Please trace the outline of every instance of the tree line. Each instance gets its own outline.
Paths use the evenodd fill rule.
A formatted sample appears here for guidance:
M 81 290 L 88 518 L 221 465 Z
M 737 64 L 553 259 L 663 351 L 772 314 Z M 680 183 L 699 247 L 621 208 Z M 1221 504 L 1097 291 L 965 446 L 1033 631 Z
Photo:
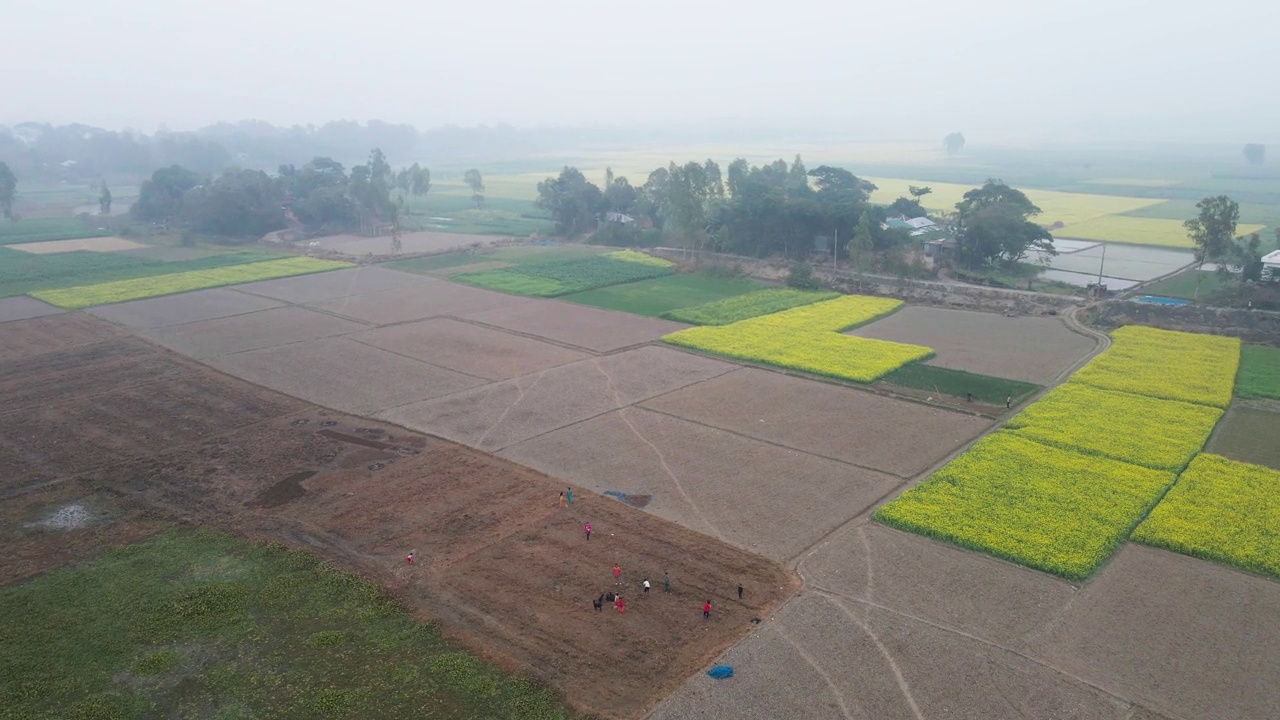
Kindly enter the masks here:
M 918 217 L 928 215 L 920 201 L 931 189 L 919 186 L 887 206 L 869 201 L 877 186 L 843 168 L 825 165 L 809 170 L 798 155 L 791 164 L 783 160 L 757 166 L 739 158 L 722 170 L 714 160 L 675 163 L 653 170 L 639 187 L 607 170 L 603 189 L 591 182 L 575 167 L 565 167 L 559 175 L 538 183 L 536 206 L 551 215 L 558 234 L 572 238 L 592 231 L 594 242 L 618 245 L 648 245 L 675 238 L 695 248 L 759 257 L 807 258 L 817 244 L 827 245 L 859 267 L 902 272 L 913 243 L 910 229 L 894 227 L 886 220 L 895 216 Z M 1030 219 L 1041 212 L 1022 192 L 994 179 L 969 193 L 944 220 L 943 228 L 956 240 L 956 258 L 967 265 L 1020 261 L 1034 251 L 1054 255 L 1051 235 Z

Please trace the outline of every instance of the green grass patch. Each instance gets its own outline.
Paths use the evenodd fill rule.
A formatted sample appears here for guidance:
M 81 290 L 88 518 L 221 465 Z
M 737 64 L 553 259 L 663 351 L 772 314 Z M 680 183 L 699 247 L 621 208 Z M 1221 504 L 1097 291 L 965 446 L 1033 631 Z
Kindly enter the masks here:
M 551 246 L 530 245 L 506 247 L 476 255 L 476 261 L 501 261 L 516 264 L 539 264 L 598 257 L 608 253 L 610 249 L 585 246 Z
M 22 718 L 267 717 L 280 719 L 414 717 L 555 719 L 570 717 L 554 695 L 522 679 L 512 677 L 449 645 L 428 625 L 414 621 L 371 584 L 302 553 L 210 532 L 173 530 L 135 546 L 109 551 L 95 561 L 57 570 L 20 585 L 0 589 L 0 718 Z
M 1132 535 L 1136 541 L 1280 578 L 1280 471 L 1234 461 L 1214 455 L 1202 454 L 1195 458 L 1174 486 Z
M 928 391 L 963 398 L 971 393 L 975 400 L 992 405 L 1003 404 L 1009 395 L 1015 404 L 1041 389 L 1040 385 L 929 365 L 922 363 L 911 363 L 885 376 L 882 382 L 900 387 Z
M 582 257 L 561 262 L 530 262 L 511 268 L 454 275 L 452 279 L 479 287 L 517 294 L 544 297 L 552 297 L 672 274 L 671 268 L 604 257 Z
M 485 262 L 491 258 L 487 256 L 473 253 L 452 253 L 439 255 L 394 261 L 384 264 L 385 267 L 418 274 L 430 274 L 435 271 L 465 266 Z
M 925 481 L 913 487 L 875 513 L 874 519 L 891 526 L 937 538 L 1074 580 L 1086 578 L 1103 563 L 1172 482 L 1175 474 L 1047 446 L 1002 430 L 983 439 Z
M 567 295 L 562 299 L 580 304 L 653 317 L 665 317 L 678 308 L 695 306 L 749 293 L 761 287 L 760 283 L 746 278 L 725 278 L 696 274 L 677 274 Z
M 76 218 L 57 217 L 53 218 L 35 218 L 12 222 L 0 218 L 0 245 L 40 242 L 45 241 L 99 237 L 111 234 L 106 231 L 85 223 Z
M 277 259 L 285 256 L 251 252 L 231 252 L 185 261 L 167 262 L 124 254 L 81 251 L 43 255 L 37 255 L 0 247 L 0 297 L 26 294 L 39 291 L 193 271 L 197 271 Z
M 289 257 L 281 259 L 221 266 L 212 268 L 86 285 L 37 291 L 30 293 L 32 297 L 65 309 L 74 309 L 123 302 L 236 284 L 308 274 L 350 267 L 349 263 L 305 257 Z M 196 263 L 215 259 L 205 258 Z
M 696 325 L 725 325 L 752 318 L 839 297 L 839 293 L 800 290 L 787 288 L 770 288 L 707 302 L 703 304 L 675 308 L 663 314 L 664 318 Z
M 1240 397 L 1247 398 L 1280 399 L 1280 348 L 1255 345 L 1243 345 L 1241 352 L 1240 368 L 1236 379 L 1235 394 Z
M 1141 288 L 1140 294 L 1179 299 L 1208 301 L 1222 295 L 1229 288 L 1230 280 L 1224 280 L 1217 272 L 1201 271 L 1192 268 Z M 1197 272 L 1201 277 L 1199 295 L 1196 294 L 1196 280 Z

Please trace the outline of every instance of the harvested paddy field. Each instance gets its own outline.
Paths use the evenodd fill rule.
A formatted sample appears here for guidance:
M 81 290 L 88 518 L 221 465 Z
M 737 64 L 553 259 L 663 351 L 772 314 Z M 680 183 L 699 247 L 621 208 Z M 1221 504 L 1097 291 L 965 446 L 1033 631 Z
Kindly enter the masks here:
M 648 498 L 645 510 L 778 560 L 791 559 L 849 518 L 859 515 L 901 482 L 892 476 L 791 450 L 647 410 L 628 407 L 503 449 L 502 456 L 583 485 L 596 492 L 616 492 Z
M 646 408 L 801 451 L 908 478 L 937 463 L 991 426 L 989 419 L 881 396 L 866 391 L 827 384 L 758 369 L 742 369 L 645 402 Z
M 89 314 L 138 330 L 142 330 L 222 318 L 281 307 L 282 303 L 268 298 L 223 288 L 216 288 L 160 298 L 146 299 L 87 309 Z
M 61 309 L 26 296 L 16 296 L 14 297 L 0 298 L 0 322 L 6 322 L 62 313 Z
M 409 404 L 378 414 L 380 418 L 423 432 L 428 432 L 490 452 L 604 413 L 732 371 L 735 365 L 659 347 L 645 347 L 607 356 L 593 358 L 469 390 L 438 399 Z
M 376 325 L 385 325 L 442 316 L 456 316 L 528 303 L 529 299 L 465 286 L 420 276 L 413 286 L 372 293 L 338 298 L 313 303 L 309 306 L 318 310 Z
M 541 300 L 525 302 L 509 307 L 468 314 L 465 319 L 601 353 L 654 341 L 665 335 L 689 327 L 679 323 L 618 313 L 559 301 Z
M 24 499 L 5 503 L 0 578 L 26 577 L 70 556 L 65 543 L 84 539 L 73 556 L 82 560 L 99 545 L 134 540 L 178 519 L 302 547 L 378 582 L 421 618 L 432 620 L 450 637 L 486 657 L 552 685 L 579 711 L 609 717 L 637 717 L 749 630 L 751 617 L 768 617 L 795 589 L 795 578 L 776 564 L 608 498 L 580 491 L 565 510 L 555 502 L 564 482 L 475 450 L 387 425 L 320 409 L 219 374 L 168 352 L 121 336 L 117 328 L 75 313 L 52 334 L 45 317 L 4 325 L 4 330 L 6 394 L 48 387 L 52 393 L 38 417 L 24 410 L 1 411 L 0 475 L 15 480 L 2 489 Z M 621 590 L 629 601 L 626 613 L 593 613 L 590 601 L 609 588 Z M 672 593 L 642 597 L 637 585 L 646 576 L 656 584 L 665 570 L 672 579 Z M 91 389 L 68 382 L 68 373 L 98 374 L 105 380 Z M 98 518 L 67 531 L 46 521 L 53 517 Z M 701 619 L 701 603 L 710 597 L 716 609 L 710 622 Z M 23 338 L 30 353 L 19 357 L 10 339 Z M 622 585 L 616 587 L 608 568 L 622 564 Z M 751 589 L 743 603 L 732 594 L 738 582 Z M 596 531 L 589 542 L 580 530 L 588 520 Z M 64 548 L 41 560 L 41 551 L 61 543 Z M 172 376 L 155 371 L 170 365 L 181 370 Z M 403 561 L 409 550 L 418 555 L 412 567 Z M 117 372 L 117 364 L 135 368 L 135 375 Z M 48 468 L 42 475 L 27 475 L 29 467 Z M 55 473 L 64 479 L 40 488 Z M 12 334 L 12 327 L 43 324 Z M 85 514 L 66 509 L 79 503 Z
M 1280 403 L 1249 402 L 1236 399 L 1216 428 L 1207 445 L 1207 451 L 1238 461 L 1265 466 L 1280 470 L 1280 442 L 1277 438 L 1277 430 L 1280 426 Z
M 998 314 L 917 306 L 908 306 L 889 316 L 849 332 L 851 335 L 926 346 L 934 349 L 936 356 L 925 363 L 930 365 L 1039 384 L 1050 383 L 1095 347 L 1094 339 L 1073 332 L 1059 319 L 1051 317 L 1006 317 Z
M 334 337 L 218 357 L 210 360 L 211 365 L 232 375 L 317 404 L 347 412 L 369 414 L 395 407 L 463 391 L 487 383 L 485 379 L 438 367 L 342 337 Z
M 49 254 L 78 251 L 101 252 L 111 252 L 142 249 L 148 246 L 127 239 L 115 237 L 94 237 L 86 238 L 48 241 L 32 243 L 8 244 L 8 248 L 34 254 Z
M 186 355 L 197 358 L 208 358 L 345 334 L 368 328 L 364 324 L 294 306 L 289 306 L 226 318 L 219 318 L 156 329 L 143 330 L 139 332 L 159 344 Z
M 374 266 L 360 266 L 324 273 L 277 279 L 238 285 L 237 290 L 297 304 L 309 303 L 413 286 L 426 280 L 410 273 L 403 273 Z
M 509 333 L 446 318 L 438 318 L 420 322 L 390 326 L 351 335 L 354 340 L 434 365 L 494 380 L 508 379 L 585 359 L 584 353 Z

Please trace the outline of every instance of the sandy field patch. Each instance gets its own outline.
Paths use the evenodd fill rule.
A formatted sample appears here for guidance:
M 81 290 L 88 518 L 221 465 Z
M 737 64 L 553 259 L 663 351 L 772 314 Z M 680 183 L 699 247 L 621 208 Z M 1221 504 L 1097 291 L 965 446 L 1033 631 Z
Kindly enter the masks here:
M 437 252 L 487 244 L 511 239 L 511 236 L 492 236 L 430 231 L 401 233 L 401 247 L 397 254 L 390 236 L 372 238 L 353 235 L 338 235 L 320 238 L 310 241 L 323 248 L 355 257 L 370 255 L 383 255 Z
M 319 310 L 377 325 L 384 325 L 441 316 L 453 316 L 532 302 L 528 299 L 462 285 L 418 275 L 420 282 L 409 287 L 312 303 L 311 306 Z
M 718 682 L 701 674 L 693 676 L 680 691 L 663 703 L 650 717 L 661 720 L 696 718 L 767 720 L 787 719 L 912 720 L 928 719 L 1011 720 L 1070 718 L 1074 720 L 1130 720 L 1133 707 L 1127 702 L 1013 652 L 893 613 L 807 591 L 717 660 L 735 667 L 735 677 Z
M 132 541 L 173 523 L 210 526 L 302 548 L 381 584 L 418 617 L 429 618 L 449 637 L 487 658 L 553 687 L 581 714 L 611 718 L 636 718 L 751 629 L 751 618 L 770 616 L 798 583 L 778 564 L 580 489 L 571 507 L 561 510 L 555 499 L 564 482 L 471 449 L 380 423 L 323 410 L 203 368 L 158 348 L 159 360 L 191 368 L 191 374 L 132 387 L 128 378 L 115 379 L 101 394 L 59 395 L 36 417 L 23 411 L 0 414 L 0 478 L 13 478 L 14 461 L 76 475 L 14 497 L 0 506 L 0 582 L 19 579 L 62 564 L 92 557 L 101 547 Z M 90 342 L 65 342 L 75 357 L 45 355 L 55 380 L 73 364 L 92 376 L 99 362 L 79 351 Z M 627 613 L 594 613 L 590 600 L 612 587 L 628 598 Z M 39 523 L 71 504 L 85 510 L 82 524 L 70 530 Z M 650 597 L 642 597 L 637 584 L 647 575 L 656 583 Z M 702 621 L 699 607 L 709 598 L 716 607 L 711 621 Z M 673 593 L 660 592 L 662 571 L 671 573 Z M 740 582 L 751 590 L 745 602 L 738 602 L 733 590 Z M 614 586 L 609 567 L 622 563 L 622 585 Z M 585 518 L 597 529 L 590 542 L 580 532 Z M 135 361 L 140 380 L 155 367 Z M 40 440 L 15 446 L 23 432 Z M 414 549 L 419 561 L 410 567 L 403 560 Z M 32 375 L 34 387 L 56 387 Z M 16 358 L 29 367 L 40 358 Z
M 1280 412 L 1257 407 L 1252 407 L 1237 398 L 1216 428 L 1208 443 L 1207 450 L 1233 460 L 1269 467 L 1280 470 L 1280 444 L 1277 440 L 1277 430 L 1280 426 Z M 1279 410 L 1280 404 L 1274 404 Z
M 234 289 L 296 304 L 309 303 L 417 285 L 427 279 L 420 276 L 373 266 L 361 266 L 327 272 L 269 280 L 233 286 Z
M 1031 649 L 1063 669 L 1096 684 L 1123 693 L 1155 711 L 1175 717 L 1249 720 L 1280 717 L 1280 695 L 1275 684 L 1280 675 L 1280 622 L 1280 583 L 1206 561 L 1129 543 L 1117 554 L 1099 576 L 1080 591 L 1080 596 Z
M 873 393 L 753 368 L 744 369 L 644 402 L 646 408 L 826 457 L 908 478 L 923 471 L 980 434 L 992 424 L 988 419 L 880 396 Z
M 149 246 L 126 239 L 115 237 L 95 237 L 88 238 L 48 241 L 7 245 L 7 248 L 34 254 L 50 254 L 77 251 L 104 252 L 111 252 L 144 249 Z
M 355 332 L 368 327 L 364 324 L 294 306 L 288 306 L 252 313 L 139 331 L 144 337 L 187 356 L 198 358 L 208 358 Z
M 62 313 L 62 309 L 25 296 L 16 296 L 14 297 L 0 298 L 0 323 L 26 319 Z
M 734 366 L 719 361 L 659 347 L 644 347 L 618 354 L 581 361 L 444 397 L 404 406 L 381 413 L 377 417 L 423 432 L 427 432 L 483 450 L 496 450 L 570 424 L 729 372 Z
M 431 365 L 346 338 L 337 337 L 297 343 L 215 358 L 210 364 L 227 373 L 316 404 L 347 412 L 365 414 L 450 394 L 485 384 L 486 380 Z
M 998 314 L 918 306 L 907 306 L 892 315 L 850 332 L 851 335 L 922 345 L 934 349 L 937 355 L 926 364 L 1003 378 L 1043 384 L 1051 383 L 1065 370 L 1096 347 L 1094 340 L 1070 331 L 1061 320 L 1051 317 L 1006 317 Z
M 1072 602 L 1078 590 L 1065 580 L 984 555 L 864 520 L 840 529 L 801 561 L 799 568 L 811 588 L 851 601 L 876 604 L 1010 647 L 1018 647 L 1041 630 Z
M 91 308 L 85 311 L 92 315 L 136 329 L 146 329 L 221 318 L 250 313 L 283 306 L 279 301 L 222 288 L 215 288 L 165 297 L 153 298 Z
M 468 314 L 466 318 L 473 321 L 599 352 L 606 352 L 654 341 L 669 333 L 688 327 L 684 324 L 604 310 L 553 300 L 536 299 L 515 306 Z
M 439 318 L 413 323 L 396 325 L 354 334 L 351 339 L 442 367 L 494 380 L 508 379 L 585 359 L 584 353 L 497 330 L 445 318 Z
M 899 483 L 898 478 L 744 438 L 730 433 L 642 409 L 630 408 L 576 424 L 502 450 L 502 455 L 542 471 L 571 480 L 597 492 L 615 491 L 653 497 L 645 510 L 780 561 L 793 557 L 846 520 L 864 511 Z

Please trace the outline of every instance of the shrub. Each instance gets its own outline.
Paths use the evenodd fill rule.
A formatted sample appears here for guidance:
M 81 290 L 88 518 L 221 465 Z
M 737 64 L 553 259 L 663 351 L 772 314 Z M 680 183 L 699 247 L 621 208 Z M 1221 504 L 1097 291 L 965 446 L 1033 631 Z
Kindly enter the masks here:
M 786 283 L 789 287 L 807 290 L 815 290 L 820 289 L 821 285 L 813 275 L 813 267 L 808 263 L 794 263 L 791 267 L 788 275 L 786 279 Z

